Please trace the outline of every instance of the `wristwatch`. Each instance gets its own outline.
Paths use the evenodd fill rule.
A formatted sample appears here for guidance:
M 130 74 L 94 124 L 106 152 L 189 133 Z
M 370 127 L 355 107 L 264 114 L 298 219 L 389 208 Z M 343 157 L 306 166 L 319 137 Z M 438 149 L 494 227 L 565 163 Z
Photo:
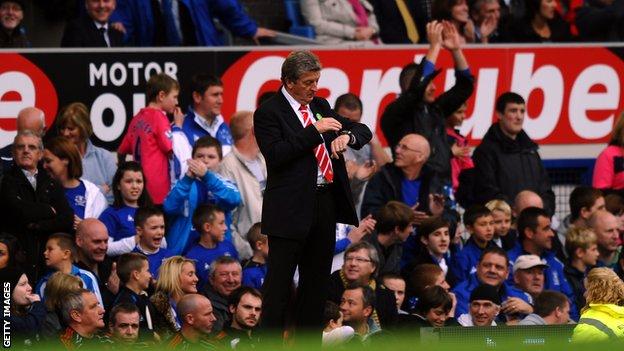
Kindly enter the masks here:
M 355 137 L 351 131 L 347 130 L 344 130 L 339 133 L 341 135 L 348 135 L 350 139 L 348 143 L 350 145 L 351 145 L 355 144 L 356 140 Z

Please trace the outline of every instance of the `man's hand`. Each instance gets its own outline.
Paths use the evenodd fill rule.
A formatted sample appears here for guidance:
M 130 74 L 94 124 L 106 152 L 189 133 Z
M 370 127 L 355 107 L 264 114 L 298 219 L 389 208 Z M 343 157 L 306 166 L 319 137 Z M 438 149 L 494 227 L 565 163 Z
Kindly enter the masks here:
M 122 22 L 113 22 L 115 23 L 111 23 L 111 28 L 112 28 L 123 33 L 124 34 L 126 34 L 126 30 Z
M 81 218 L 74 214 L 74 218 L 73 225 L 74 230 L 76 230 L 78 226 L 82 220 Z
M 427 213 L 420 211 L 417 210 L 419 203 L 416 203 L 412 208 L 413 212 L 414 210 L 415 217 L 414 224 L 419 225 L 426 219 L 429 218 L 429 214 L 428 216 Z
M 340 122 L 333 118 L 329 117 L 324 117 L 319 120 L 312 125 L 317 129 L 319 133 L 324 133 L 330 131 L 338 131 L 342 128 L 342 124 Z M 347 135 L 347 139 L 348 141 L 348 137 Z
M 347 235 L 347 237 L 352 243 L 356 243 L 360 241 L 362 237 L 374 231 L 375 225 L 376 225 L 376 221 L 370 214 L 364 218 L 360 221 L 359 226 L 350 231 Z
M 272 30 L 262 27 L 258 27 L 256 32 L 254 36 L 252 38 L 256 45 L 260 45 L 259 39 L 262 38 L 267 37 L 271 37 L 271 38 L 276 36 L 276 32 Z
M 204 177 L 204 176 L 208 170 L 207 166 L 201 161 L 192 159 L 187 160 L 188 170 L 198 178 L 200 178 Z
M 487 16 L 481 24 L 479 28 L 480 28 L 481 36 L 482 36 L 481 40 L 483 43 L 487 43 L 489 39 L 488 37 L 495 31 L 498 26 L 498 21 L 495 16 L 491 15 L 492 16 Z
M 503 302 L 501 307 L 501 311 L 506 314 L 519 314 L 517 313 L 525 314 L 529 314 L 533 313 L 533 307 L 522 299 L 515 297 L 511 297 Z
M 460 49 L 461 45 L 460 37 L 458 32 L 455 26 L 451 23 L 447 21 L 443 21 L 443 30 L 442 35 L 443 39 L 442 42 L 442 46 L 446 49 L 452 51 Z
M 440 194 L 430 194 L 429 197 L 428 201 L 429 209 L 433 216 L 439 216 L 444 212 L 444 208 L 445 200 L 444 196 Z
M 340 135 L 331 142 L 331 157 L 337 159 L 338 159 L 341 154 L 345 152 L 347 147 L 348 147 L 348 143 L 350 139 L 349 135 Z
M 430 46 L 440 46 L 442 43 L 442 39 L 443 23 L 436 21 L 432 21 L 426 24 L 427 38 Z
M 116 295 L 118 293 L 119 289 L 120 280 L 117 274 L 117 269 L 115 261 L 112 265 L 111 273 L 108 280 L 106 284 L 107 287 L 110 292 Z
M 360 180 L 365 181 L 369 179 L 377 172 L 378 168 L 376 163 L 374 160 L 370 160 L 365 162 L 365 163 L 358 167 L 355 173 L 355 177 Z

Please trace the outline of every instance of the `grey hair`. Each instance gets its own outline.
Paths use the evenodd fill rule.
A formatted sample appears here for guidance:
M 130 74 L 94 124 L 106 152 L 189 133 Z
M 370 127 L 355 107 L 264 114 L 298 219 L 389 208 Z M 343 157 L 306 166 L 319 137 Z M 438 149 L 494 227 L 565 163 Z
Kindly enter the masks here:
M 75 310 L 83 312 L 84 308 L 84 299 L 83 294 L 88 293 L 92 292 L 86 289 L 85 289 L 81 289 L 74 292 L 71 292 L 64 296 L 61 302 L 61 312 L 63 320 L 68 324 L 72 321 L 71 312 Z
M 309 51 L 293 51 L 287 57 L 282 65 L 281 72 L 281 79 L 284 84 L 287 82 L 296 82 L 305 72 L 316 72 L 322 69 L 321 63 L 316 55 Z
M 237 264 L 242 272 L 242 267 L 239 261 L 230 256 L 221 256 L 215 260 L 210 264 L 209 275 L 209 277 L 214 277 L 214 274 L 218 265 L 231 264 Z
M 41 151 L 42 150 L 44 149 L 43 142 L 41 136 L 37 133 L 31 130 L 21 130 L 23 131 L 18 131 L 18 132 L 14 139 L 14 145 L 15 143 L 19 137 L 32 137 L 37 138 L 38 142 L 38 147 Z
M 346 262 L 347 255 L 353 252 L 358 251 L 363 249 L 368 251 L 369 257 L 371 261 L 375 268 L 372 275 L 374 277 L 376 277 L 380 264 L 379 255 L 376 249 L 373 245 L 366 241 L 358 241 L 360 242 L 350 244 L 345 251 L 343 258 Z

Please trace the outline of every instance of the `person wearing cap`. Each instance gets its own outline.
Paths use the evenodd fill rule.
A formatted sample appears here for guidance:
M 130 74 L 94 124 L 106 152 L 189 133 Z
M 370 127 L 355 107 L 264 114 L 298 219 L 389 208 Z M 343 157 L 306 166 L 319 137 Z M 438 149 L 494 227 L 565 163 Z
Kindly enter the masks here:
M 22 48 L 31 46 L 29 41 L 26 36 L 24 27 L 22 26 L 22 22 L 24 15 L 24 2 L 21 0 L 0 0 L 0 48 Z
M 460 315 L 457 321 L 461 325 L 465 327 L 478 326 L 495 326 L 497 325 L 495 320 L 501 309 L 501 300 L 499 294 L 498 287 L 487 284 L 482 284 L 473 290 L 470 296 L 470 305 L 469 312 Z
M 569 320 L 570 305 L 566 296 L 559 292 L 546 290 L 544 291 L 536 297 L 534 305 L 534 312 L 528 315 L 517 324 L 519 325 L 554 325 L 567 324 Z
M 532 308 L 530 304 L 532 300 L 530 295 L 518 289 L 506 281 L 509 270 L 509 264 L 507 255 L 505 251 L 497 246 L 493 246 L 486 249 L 481 257 L 476 269 L 476 273 L 470 275 L 468 279 L 454 287 L 452 291 L 456 296 L 457 300 L 455 315 L 458 319 L 461 315 L 469 312 L 470 304 L 470 297 L 473 291 L 481 284 L 488 284 L 496 287 L 500 302 L 504 301 L 503 305 L 505 314 L 528 314 L 533 312 Z
M 549 267 L 545 260 L 541 259 L 535 255 L 521 255 L 516 260 L 513 266 L 514 286 L 531 295 L 535 299 L 544 289 L 544 271 Z
M 564 265 L 556 256 L 553 250 L 553 239 L 555 234 L 551 227 L 551 218 L 547 211 L 541 208 L 535 207 L 528 207 L 523 210 L 518 217 L 517 223 L 517 227 L 520 243 L 508 252 L 511 262 L 514 262 L 519 256 L 528 254 L 537 255 L 547 263 L 548 267 L 544 269 L 544 289 L 558 291 L 563 293 L 570 299 L 571 315 L 571 319 L 578 320 L 578 311 L 575 302 L 575 295 L 564 274 Z M 508 283 L 512 284 L 514 280 L 513 273 L 508 278 Z

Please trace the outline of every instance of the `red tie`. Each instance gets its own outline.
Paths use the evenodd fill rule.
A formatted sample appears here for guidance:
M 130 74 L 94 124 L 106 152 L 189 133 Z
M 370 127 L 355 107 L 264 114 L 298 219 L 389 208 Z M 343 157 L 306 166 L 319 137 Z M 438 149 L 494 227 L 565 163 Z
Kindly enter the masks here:
M 315 150 L 315 154 L 317 159 L 318 166 L 322 173 L 324 178 L 329 182 L 333 182 L 333 171 L 331 162 L 329 154 L 323 141 Z M 312 124 L 312 120 L 309 115 L 307 107 L 305 105 L 301 105 L 299 110 L 302 114 L 304 122 L 306 127 Z

